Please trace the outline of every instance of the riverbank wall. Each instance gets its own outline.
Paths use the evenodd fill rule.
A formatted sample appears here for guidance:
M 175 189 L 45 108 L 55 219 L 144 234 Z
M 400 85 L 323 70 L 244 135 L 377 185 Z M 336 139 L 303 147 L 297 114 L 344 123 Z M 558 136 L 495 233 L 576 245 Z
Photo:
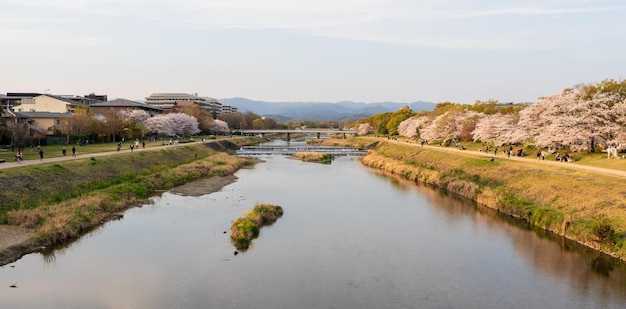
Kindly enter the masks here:
M 393 142 L 380 141 L 376 144 L 362 160 L 364 165 L 399 175 L 418 184 L 439 188 L 451 193 L 476 201 L 477 203 L 527 222 L 531 225 L 565 237 L 625 261 L 626 251 L 623 246 L 626 229 L 626 188 L 623 184 L 624 179 L 613 176 L 539 164 L 531 160 L 527 162 L 515 161 L 497 157 L 493 160 L 483 156 L 460 151 L 454 153 L 433 147 L 423 147 Z M 357 139 L 353 142 L 357 144 L 372 144 L 367 140 Z
M 145 203 L 149 197 L 193 181 L 209 177 L 219 177 L 232 174 L 240 168 L 254 163 L 252 159 L 239 158 L 229 153 L 242 146 L 260 143 L 259 138 L 249 137 L 181 145 L 162 149 L 118 154 L 87 159 L 82 159 L 10 169 L 0 172 L 0 220 L 5 228 L 14 227 L 26 231 L 33 236 L 18 243 L 3 244 L 0 240 L 0 266 L 33 251 L 74 239 L 100 225 L 108 221 L 122 217 L 124 210 Z

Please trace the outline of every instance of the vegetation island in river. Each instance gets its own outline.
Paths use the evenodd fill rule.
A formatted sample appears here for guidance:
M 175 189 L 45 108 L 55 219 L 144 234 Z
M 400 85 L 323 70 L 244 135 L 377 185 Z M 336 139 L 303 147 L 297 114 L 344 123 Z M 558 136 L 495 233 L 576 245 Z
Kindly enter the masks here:
M 277 219 L 283 215 L 283 210 L 281 206 L 261 203 L 256 205 L 252 211 L 248 211 L 244 217 L 239 218 L 232 223 L 230 238 L 235 247 L 239 250 L 244 250 L 248 249 L 250 244 L 253 239 L 258 237 L 261 227 L 273 224 Z

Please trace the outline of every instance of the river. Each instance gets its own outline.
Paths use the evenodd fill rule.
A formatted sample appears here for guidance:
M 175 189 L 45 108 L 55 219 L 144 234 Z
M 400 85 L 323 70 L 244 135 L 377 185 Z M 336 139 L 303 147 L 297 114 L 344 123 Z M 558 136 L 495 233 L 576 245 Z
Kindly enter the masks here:
M 182 196 L 167 192 L 153 199 L 152 203 L 126 211 L 123 219 L 110 222 L 72 243 L 48 252 L 31 254 L 0 268 L 0 308 L 420 308 L 626 308 L 626 272 L 623 264 L 554 236 L 534 230 L 473 203 L 447 196 L 439 191 L 415 185 L 365 167 L 354 157 L 339 157 L 329 165 L 306 163 L 280 156 L 268 156 L 254 168 L 237 171 L 238 180 L 217 192 L 196 197 Z M 286 213 L 274 224 L 263 228 L 249 250 L 236 255 L 228 234 L 232 221 L 261 202 L 281 205 Z

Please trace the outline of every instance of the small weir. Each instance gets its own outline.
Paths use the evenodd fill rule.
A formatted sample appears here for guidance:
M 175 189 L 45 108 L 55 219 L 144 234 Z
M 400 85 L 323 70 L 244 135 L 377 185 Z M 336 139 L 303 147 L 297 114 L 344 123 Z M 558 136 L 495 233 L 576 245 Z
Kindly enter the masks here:
M 355 148 L 347 147 L 317 146 L 302 146 L 246 146 L 241 148 L 236 151 L 237 155 L 245 156 L 262 155 L 293 155 L 300 152 L 317 152 L 326 154 L 326 153 L 338 156 L 363 156 L 367 154 L 367 150 L 363 150 Z

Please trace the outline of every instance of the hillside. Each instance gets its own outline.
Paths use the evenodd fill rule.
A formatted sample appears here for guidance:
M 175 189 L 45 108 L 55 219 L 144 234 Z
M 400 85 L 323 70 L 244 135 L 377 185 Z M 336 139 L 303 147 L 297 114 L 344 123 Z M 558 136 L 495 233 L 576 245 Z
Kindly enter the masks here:
M 257 101 L 244 98 L 229 98 L 220 100 L 226 103 L 226 104 L 237 107 L 240 112 L 252 112 L 259 115 L 271 117 L 282 121 L 299 120 L 342 120 L 369 117 L 375 114 L 387 112 L 393 112 L 405 106 L 409 105 L 414 111 L 427 110 L 433 110 L 436 105 L 435 103 L 419 101 L 411 103 L 400 103 L 390 102 L 368 103 L 346 101 L 334 103 L 326 102 L 273 102 Z

